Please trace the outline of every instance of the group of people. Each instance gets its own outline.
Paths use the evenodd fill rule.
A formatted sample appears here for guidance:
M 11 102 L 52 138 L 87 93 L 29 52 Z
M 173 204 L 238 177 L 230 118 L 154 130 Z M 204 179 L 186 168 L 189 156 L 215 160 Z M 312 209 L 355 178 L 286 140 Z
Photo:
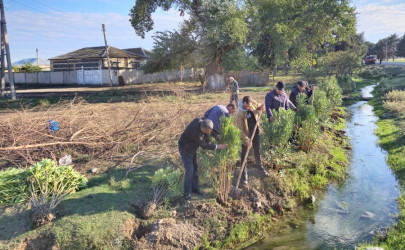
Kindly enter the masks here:
M 239 102 L 239 85 L 233 77 L 229 77 L 231 95 L 229 104 L 225 106 L 223 105 L 217 105 L 207 110 L 202 118 L 195 118 L 185 129 L 178 142 L 178 148 L 185 169 L 184 186 L 184 197 L 187 201 L 191 199 L 191 193 L 195 193 L 199 195 L 204 195 L 199 185 L 197 154 L 197 148 L 212 150 L 221 150 L 226 148 L 228 144 L 217 144 L 209 143 L 208 135 L 210 134 L 217 140 L 220 134 L 220 118 L 223 116 L 235 115 L 235 123 L 241 132 L 240 134 L 242 143 L 241 154 L 241 164 L 249 148 L 253 148 L 256 166 L 265 176 L 269 175 L 262 165 L 260 153 L 260 136 L 259 129 L 254 129 L 258 124 L 261 114 L 265 109 L 269 121 L 273 122 L 273 111 L 277 112 L 281 109 L 290 109 L 297 110 L 297 98 L 302 94 L 306 95 L 307 100 L 312 96 L 316 86 L 309 88 L 307 81 L 298 81 L 292 90 L 289 97 L 285 91 L 285 82 L 279 81 L 274 89 L 267 93 L 265 97 L 265 104 L 259 104 L 249 96 L 244 96 Z M 244 167 L 241 178 L 241 185 L 248 185 L 248 174 L 247 167 Z

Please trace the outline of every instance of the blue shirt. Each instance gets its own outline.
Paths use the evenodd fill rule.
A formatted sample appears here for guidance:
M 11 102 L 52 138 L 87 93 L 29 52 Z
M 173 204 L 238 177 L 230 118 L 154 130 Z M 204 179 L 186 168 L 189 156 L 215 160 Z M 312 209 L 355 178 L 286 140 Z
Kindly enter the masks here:
M 213 123 L 213 128 L 219 135 L 220 129 L 220 119 L 222 115 L 225 115 L 227 118 L 230 115 L 228 109 L 223 105 L 217 105 L 205 112 L 204 117 L 206 119 L 210 119 Z

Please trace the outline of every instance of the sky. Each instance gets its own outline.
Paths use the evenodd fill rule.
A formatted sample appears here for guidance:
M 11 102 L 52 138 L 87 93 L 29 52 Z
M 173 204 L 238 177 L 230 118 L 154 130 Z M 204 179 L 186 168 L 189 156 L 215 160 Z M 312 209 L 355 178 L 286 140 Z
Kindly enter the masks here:
M 154 30 L 146 34 L 145 40 L 137 36 L 129 21 L 129 11 L 135 5 L 135 0 L 3 0 L 7 26 L 11 60 L 13 62 L 23 59 L 36 57 L 36 48 L 39 52 L 39 58 L 47 59 L 86 47 L 104 46 L 104 39 L 101 24 L 105 24 L 108 45 L 122 49 L 140 47 L 150 50 L 154 48 L 152 34 L 157 31 L 172 30 L 177 29 L 183 19 L 175 9 L 167 12 L 160 10 L 153 14 L 153 19 L 155 23 Z M 352 0 L 351 5 L 356 7 L 357 17 L 357 33 L 364 32 L 366 40 L 375 43 L 380 39 L 395 33 L 401 36 L 405 34 L 405 0 Z

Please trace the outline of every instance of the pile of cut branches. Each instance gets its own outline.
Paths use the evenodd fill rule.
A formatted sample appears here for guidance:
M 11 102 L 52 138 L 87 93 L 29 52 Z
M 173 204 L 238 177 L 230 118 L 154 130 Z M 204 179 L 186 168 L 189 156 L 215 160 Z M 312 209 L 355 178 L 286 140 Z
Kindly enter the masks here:
M 123 153 L 132 154 L 166 142 L 172 139 L 179 133 L 178 120 L 186 110 L 176 105 L 171 111 L 161 110 L 153 104 L 136 103 L 89 104 L 78 98 L 71 101 L 60 102 L 45 109 L 41 108 L 28 109 L 2 114 L 0 120 L 0 161 L 5 161 L 15 165 L 30 165 L 43 158 L 51 158 L 55 160 L 64 152 L 84 154 L 101 159 L 106 159 Z M 48 127 L 48 120 L 58 121 L 59 129 L 52 132 Z

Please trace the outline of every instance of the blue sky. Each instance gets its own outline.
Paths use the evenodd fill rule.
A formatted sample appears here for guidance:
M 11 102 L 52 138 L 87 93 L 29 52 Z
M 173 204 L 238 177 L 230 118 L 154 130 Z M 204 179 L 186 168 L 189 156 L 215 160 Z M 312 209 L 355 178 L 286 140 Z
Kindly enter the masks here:
M 128 21 L 129 10 L 133 7 L 135 0 L 4 0 L 12 62 L 27 58 L 36 57 L 35 51 L 38 47 L 40 58 L 46 59 L 85 47 L 100 46 L 104 45 L 103 35 L 101 29 L 101 24 L 105 23 L 108 44 L 121 49 L 125 48 L 142 47 L 148 49 L 153 49 L 152 35 L 155 31 L 172 30 L 177 28 L 182 19 L 176 10 L 170 10 L 169 12 L 159 11 L 154 14 L 155 27 L 154 31 L 148 33 L 145 39 L 138 37 Z M 358 15 L 358 32 L 364 32 L 367 40 L 375 42 L 395 32 L 401 37 L 405 32 L 405 0 L 353 0 L 352 5 L 356 7 Z

